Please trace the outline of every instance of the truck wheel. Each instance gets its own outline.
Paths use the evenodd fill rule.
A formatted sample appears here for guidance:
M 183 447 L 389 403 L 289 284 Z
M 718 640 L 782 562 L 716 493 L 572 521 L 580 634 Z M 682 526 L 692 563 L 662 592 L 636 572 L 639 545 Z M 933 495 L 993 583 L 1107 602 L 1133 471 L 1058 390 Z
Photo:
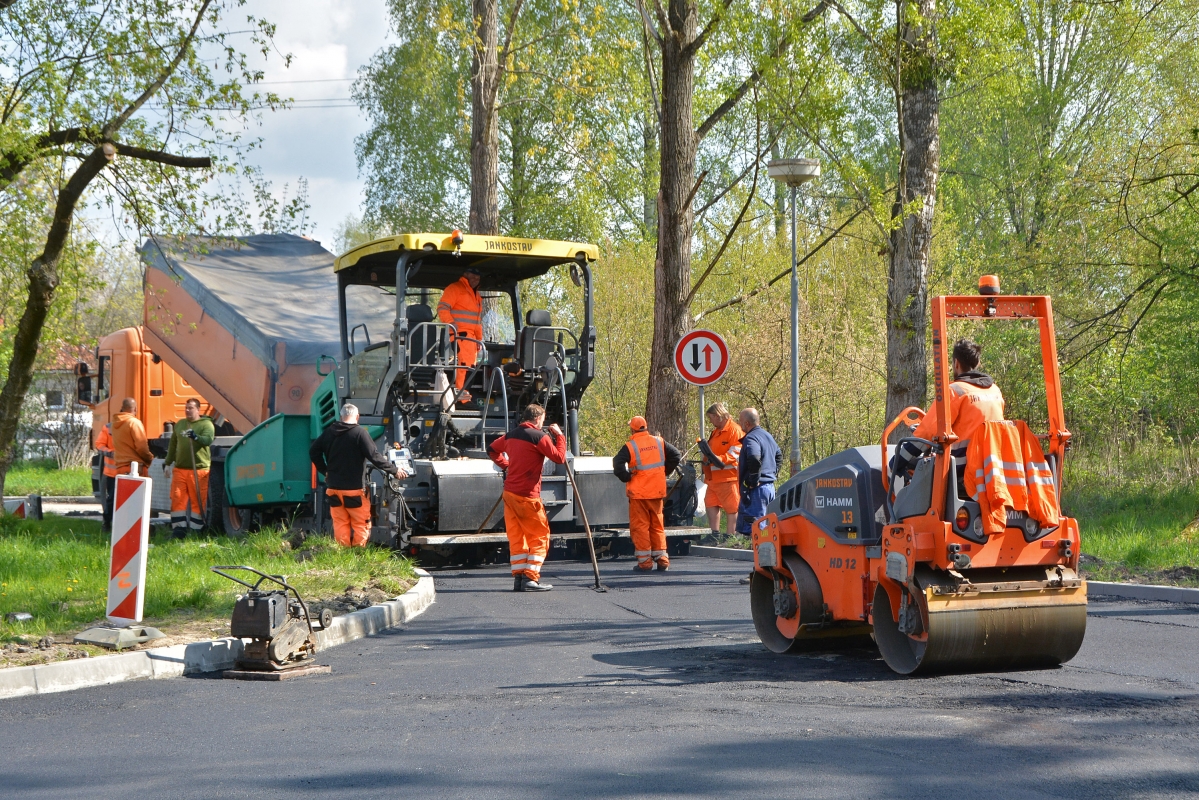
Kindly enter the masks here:
M 229 504 L 225 493 L 224 462 L 215 460 L 211 465 L 209 477 L 209 504 L 206 523 L 208 529 L 236 538 L 242 538 L 253 529 L 254 515 L 249 509 L 240 509 Z

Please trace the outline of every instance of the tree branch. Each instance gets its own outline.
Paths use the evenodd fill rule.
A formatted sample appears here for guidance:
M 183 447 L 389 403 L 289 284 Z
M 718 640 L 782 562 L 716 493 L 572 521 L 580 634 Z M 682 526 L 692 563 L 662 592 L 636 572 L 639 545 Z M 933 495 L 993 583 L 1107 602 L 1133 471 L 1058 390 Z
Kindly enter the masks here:
M 39 152 L 50 148 L 90 140 L 82 128 L 71 128 L 45 134 L 39 137 L 32 143 L 29 154 L 19 156 L 16 150 L 0 155 L 0 189 L 10 183 L 19 175 L 21 171 L 31 163 Z
M 212 158 L 207 156 L 199 157 L 190 157 L 178 155 L 161 151 L 153 150 L 121 144 L 115 144 L 118 154 L 139 160 L 153 162 L 183 168 L 212 168 Z
M 197 12 L 191 27 L 170 64 L 163 68 L 155 79 L 147 87 L 123 112 L 106 123 L 101 131 L 101 138 L 110 139 L 128 120 L 135 113 L 151 98 L 158 92 L 191 50 L 193 41 L 213 0 L 204 0 Z
M 684 49 L 684 54 L 693 54 L 699 51 L 703 46 L 730 6 L 732 0 L 723 0 L 723 3 L 718 7 L 709 23 L 697 37 L 688 45 Z
M 636 6 L 640 13 L 646 29 L 649 34 L 653 36 L 660 46 L 664 43 L 662 36 L 655 27 L 644 4 L 643 0 L 636 0 Z
M 766 67 L 766 62 L 759 65 L 699 127 L 696 132 L 697 140 L 702 140 L 721 119 L 738 104 L 741 100 L 762 78 Z M 802 16 L 800 21 L 805 25 L 817 19 L 828 8 L 829 0 L 821 0 L 818 4 Z M 788 51 L 792 43 L 792 38 L 788 33 L 779 42 L 767 62 L 779 59 Z
M 693 324 L 697 323 L 704 317 L 721 310 L 743 302 L 759 294 L 791 274 L 791 269 L 789 268 L 771 279 L 748 292 L 737 296 L 727 301 L 700 313 L 693 318 Z M 857 217 L 869 207 L 863 206 L 857 210 L 824 239 L 797 261 L 796 268 L 802 265 L 836 237 Z
M 689 307 L 698 291 L 719 262 L 743 220 L 756 195 L 756 190 L 759 174 L 760 157 L 755 161 L 753 181 L 744 203 L 736 219 L 725 236 L 720 247 L 710 263 L 692 287 L 684 302 L 684 307 Z

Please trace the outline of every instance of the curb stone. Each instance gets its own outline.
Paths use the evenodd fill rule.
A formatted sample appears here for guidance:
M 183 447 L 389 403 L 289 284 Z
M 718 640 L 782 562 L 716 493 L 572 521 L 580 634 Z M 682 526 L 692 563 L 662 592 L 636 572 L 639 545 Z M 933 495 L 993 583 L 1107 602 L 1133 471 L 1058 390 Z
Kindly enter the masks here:
M 754 559 L 753 550 L 707 546 L 693 545 L 689 548 L 689 555 L 732 560 L 752 562 Z
M 1199 604 L 1199 589 L 1171 586 L 1148 585 L 1093 581 L 1087 581 L 1087 595 L 1178 603 Z
M 218 639 L 90 658 L 56 662 L 48 664 L 0 669 L 0 699 L 25 695 L 53 693 L 138 679 L 158 679 L 231 669 L 243 650 L 243 640 L 226 637 Z M 418 568 L 416 584 L 398 598 L 337 617 L 328 630 L 321 630 L 316 633 L 318 652 L 404 624 L 414 619 L 435 602 L 435 587 L 430 573 Z
M 1089 596 L 1102 597 L 1111 597 L 1188 604 L 1199 604 L 1199 588 L 1106 582 L 1087 580 L 1087 591 Z M 741 549 L 691 545 L 690 555 L 741 561 L 753 561 L 753 551 Z

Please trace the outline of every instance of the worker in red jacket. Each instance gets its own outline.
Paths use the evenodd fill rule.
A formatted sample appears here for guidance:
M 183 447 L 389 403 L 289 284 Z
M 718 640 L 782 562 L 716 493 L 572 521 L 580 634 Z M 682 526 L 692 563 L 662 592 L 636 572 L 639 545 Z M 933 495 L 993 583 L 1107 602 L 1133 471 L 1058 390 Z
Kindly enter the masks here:
M 503 497 L 506 530 L 509 542 L 511 568 L 514 579 L 514 591 L 549 591 L 553 586 L 540 582 L 540 570 L 549 549 L 549 524 L 541 498 L 541 479 L 545 458 L 562 465 L 566 459 L 566 440 L 560 428 L 554 424 L 543 430 L 545 409 L 532 403 L 523 410 L 519 426 L 493 442 L 488 450 L 491 460 L 505 470 Z

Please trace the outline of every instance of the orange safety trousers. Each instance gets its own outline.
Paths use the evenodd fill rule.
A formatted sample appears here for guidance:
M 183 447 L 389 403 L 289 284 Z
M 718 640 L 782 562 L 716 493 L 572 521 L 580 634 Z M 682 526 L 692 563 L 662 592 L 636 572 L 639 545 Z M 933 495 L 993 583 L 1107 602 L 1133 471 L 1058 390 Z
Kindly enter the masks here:
M 170 492 L 171 524 L 173 531 L 182 535 L 186 530 L 199 531 L 203 528 L 202 511 L 207 508 L 209 470 L 189 470 L 174 466 L 172 472 Z M 197 494 L 197 482 L 199 487 Z
M 463 388 L 468 372 L 476 364 L 479 348 L 476 342 L 460 338 L 456 338 L 458 366 L 454 371 L 455 375 L 455 388 L 459 390 Z M 465 335 L 474 336 L 475 332 L 464 332 Z
M 531 498 L 504 491 L 503 498 L 506 531 L 509 543 L 511 570 L 513 575 L 523 575 L 533 580 L 539 580 L 541 567 L 548 552 L 550 535 L 548 521 L 542 501 L 538 498 Z
M 327 488 L 326 493 L 334 528 L 335 539 L 341 545 L 347 547 L 364 547 L 369 539 L 371 526 L 371 512 L 363 490 L 342 490 Z
M 639 567 L 644 570 L 651 570 L 656 562 L 664 566 L 669 565 L 669 558 L 666 551 L 666 539 L 664 529 L 663 508 L 664 498 L 646 499 L 629 498 L 630 533 Z

